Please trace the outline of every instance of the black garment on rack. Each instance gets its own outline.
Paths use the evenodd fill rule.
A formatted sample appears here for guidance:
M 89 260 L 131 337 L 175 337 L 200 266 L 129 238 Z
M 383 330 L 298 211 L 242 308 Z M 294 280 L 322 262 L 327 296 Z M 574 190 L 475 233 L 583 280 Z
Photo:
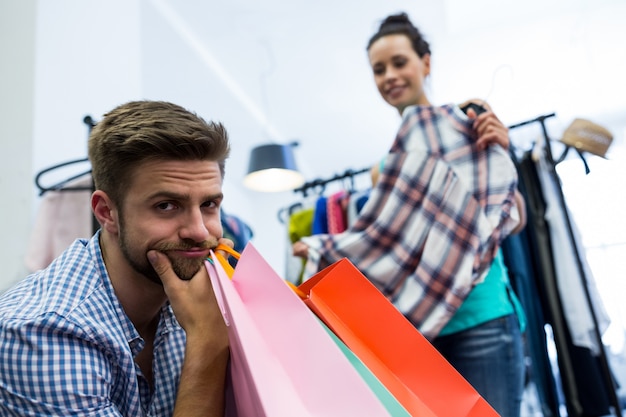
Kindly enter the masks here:
M 524 183 L 527 191 L 526 197 L 528 221 L 527 231 L 531 248 L 531 255 L 535 269 L 535 278 L 546 319 L 546 323 L 551 326 L 558 355 L 559 374 L 568 412 L 571 416 L 578 415 L 582 408 L 578 402 L 578 397 L 572 369 L 573 365 L 567 347 L 564 329 L 567 325 L 564 316 L 556 281 L 556 272 L 552 261 L 553 255 L 549 227 L 545 219 L 545 212 L 546 206 L 543 195 L 539 186 L 539 179 L 534 168 L 534 164 L 527 153 L 520 163 L 520 181 Z
M 530 358 L 529 375 L 528 382 L 532 381 L 535 385 L 541 410 L 544 417 L 550 417 L 559 416 L 559 401 L 555 378 L 552 372 L 547 347 L 547 341 L 544 326 L 547 323 L 540 299 L 541 290 L 535 278 L 541 275 L 535 266 L 536 262 L 533 258 L 528 235 L 532 227 L 527 227 L 517 234 L 508 236 L 502 243 L 503 258 L 508 271 L 511 284 L 523 307 L 527 321 L 527 329 L 525 333 L 527 351 L 526 355 Z M 524 182 L 520 180 L 517 187 L 526 201 L 530 200 Z M 511 156 L 519 175 L 520 170 L 519 161 L 513 152 Z

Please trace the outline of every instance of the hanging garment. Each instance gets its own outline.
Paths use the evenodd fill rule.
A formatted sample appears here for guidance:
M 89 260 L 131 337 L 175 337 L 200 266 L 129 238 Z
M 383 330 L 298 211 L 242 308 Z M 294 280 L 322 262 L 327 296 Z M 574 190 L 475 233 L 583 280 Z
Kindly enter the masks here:
M 327 202 L 328 198 L 325 196 L 319 196 L 315 204 L 314 213 L 313 223 L 312 228 L 312 234 L 319 234 L 328 233 L 328 229 Z
M 353 226 L 356 222 L 362 209 L 369 198 L 369 196 L 371 189 L 356 191 L 350 195 L 347 211 L 347 227 L 349 228 Z
M 91 191 L 87 190 L 76 191 L 47 191 L 42 197 L 31 233 L 24 261 L 28 271 L 33 272 L 45 268 L 70 245 L 78 238 L 89 238 L 94 234 L 90 203 Z M 89 174 L 67 185 L 73 187 L 91 186 L 92 182 L 91 175 Z
M 597 355 L 600 349 L 595 333 L 595 324 L 590 310 L 592 307 L 596 316 L 599 330 L 601 334 L 607 329 L 610 320 L 598 293 L 594 278 L 581 245 L 579 232 L 567 207 L 562 207 L 557 194 L 559 184 L 555 183 L 555 178 L 550 174 L 554 168 L 549 166 L 548 162 L 543 155 L 537 162 L 538 173 L 546 204 L 545 218 L 549 225 L 558 290 L 562 300 L 563 310 L 573 344 L 578 346 L 587 348 Z M 568 232 L 568 219 L 574 235 L 573 242 Z M 587 301 L 584 285 L 589 293 L 592 305 Z
M 530 220 L 532 207 L 527 207 L 527 215 L 529 219 L 526 226 L 518 233 L 507 237 L 502 244 L 502 252 L 514 292 L 518 295 L 527 319 L 527 327 L 525 333 L 526 349 L 529 360 L 527 387 L 534 383 L 538 404 L 544 417 L 552 417 L 559 416 L 559 402 L 555 377 L 552 371 L 548 350 L 546 334 L 544 328 L 547 322 L 543 306 L 541 302 L 541 293 L 538 281 L 542 275 L 533 258 L 529 234 L 534 223 Z M 514 152 L 510 153 L 518 171 L 518 188 L 528 206 L 529 199 L 525 181 L 520 172 L 521 168 L 519 159 Z
M 553 250 L 555 246 L 548 221 L 546 200 L 542 189 L 538 164 L 534 160 L 540 154 L 529 154 L 524 155 L 520 163 L 520 178 L 527 192 L 525 196 L 527 204 L 528 224 L 525 230 L 528 239 L 539 297 L 546 320 L 552 331 L 558 363 L 558 371 L 556 376 L 560 379 L 564 402 L 569 416 L 609 415 L 609 389 L 602 379 L 602 368 L 598 357 L 593 356 L 590 349 L 574 346 L 564 311 L 564 305 L 568 300 L 562 298 L 558 286 L 558 279 Z M 571 244 L 568 237 L 562 244 Z M 596 410 L 603 410 L 599 414 Z
M 529 240 L 530 252 L 534 269 L 535 280 L 546 320 L 552 331 L 555 346 L 558 353 L 558 375 L 569 413 L 576 416 L 582 409 L 578 397 L 578 393 L 571 355 L 568 346 L 562 307 L 557 288 L 550 233 L 545 216 L 546 205 L 535 164 L 533 160 L 538 153 L 533 152 L 525 154 L 520 163 L 520 180 L 524 185 L 526 192 L 525 196 L 528 219 L 525 233 Z
M 347 202 L 349 198 L 348 192 L 344 190 L 340 190 L 330 195 L 327 200 L 327 211 L 328 233 L 333 234 L 341 233 L 347 229 Z
M 314 214 L 314 207 L 305 208 L 304 205 L 302 208 L 290 214 L 288 221 L 288 240 L 287 244 L 285 280 L 297 285 L 301 284 L 305 261 L 301 258 L 293 256 L 292 251 L 292 244 L 305 236 L 309 236 L 312 234 Z
M 499 145 L 483 150 L 477 149 L 471 122 L 457 106 L 446 105 L 441 107 L 413 106 L 405 109 L 401 127 L 386 159 L 383 172 L 355 224 L 345 232 L 337 235 L 318 235 L 301 239 L 310 246 L 307 276 L 311 276 L 323 267 L 344 257 L 350 259 L 414 324 L 426 337 L 433 338 L 447 322 L 491 263 L 501 241 L 519 222 L 514 202 L 514 192 L 517 180 L 516 170 L 508 154 Z

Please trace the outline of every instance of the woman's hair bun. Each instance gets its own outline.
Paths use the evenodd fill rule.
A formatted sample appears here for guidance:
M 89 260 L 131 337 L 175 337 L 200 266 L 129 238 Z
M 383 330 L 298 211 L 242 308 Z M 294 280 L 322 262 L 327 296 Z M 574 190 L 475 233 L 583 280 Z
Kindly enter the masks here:
M 381 24 L 381 28 L 384 26 L 388 25 L 403 24 L 407 24 L 412 25 L 411 21 L 406 13 L 402 12 L 402 13 L 391 15 L 385 18 Z
M 430 54 L 430 47 L 428 43 L 424 38 L 417 27 L 414 26 L 405 12 L 401 12 L 396 14 L 390 15 L 385 18 L 380 25 L 377 33 L 372 36 L 369 41 L 366 49 L 368 50 L 375 41 L 385 36 L 395 34 L 402 34 L 407 36 L 411 41 L 413 49 L 414 49 L 420 58 L 427 54 Z

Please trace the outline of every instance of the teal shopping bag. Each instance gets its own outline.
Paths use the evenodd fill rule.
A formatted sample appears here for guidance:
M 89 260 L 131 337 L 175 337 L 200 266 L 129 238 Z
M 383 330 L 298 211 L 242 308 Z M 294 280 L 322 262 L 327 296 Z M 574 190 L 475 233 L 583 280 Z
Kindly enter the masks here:
M 322 321 L 318 319 L 322 326 L 328 333 L 360 375 L 377 397 L 392 417 L 411 417 L 409 413 L 406 410 L 377 378 L 353 352 L 326 326 Z

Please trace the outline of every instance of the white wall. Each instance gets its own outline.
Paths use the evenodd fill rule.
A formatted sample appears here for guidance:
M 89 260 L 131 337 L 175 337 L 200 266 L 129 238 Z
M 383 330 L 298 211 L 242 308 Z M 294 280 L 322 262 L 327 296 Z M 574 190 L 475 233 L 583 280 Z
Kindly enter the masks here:
M 36 37 L 37 44 L 36 51 L 37 55 L 35 79 L 35 122 L 33 164 L 35 172 L 58 162 L 87 157 L 87 127 L 83 122 L 84 115 L 92 115 L 96 120 L 105 112 L 124 101 L 141 98 L 141 52 L 139 0 L 113 0 L 105 2 L 96 1 L 62 0 L 62 1 L 37 1 L 38 9 Z
M 30 224 L 29 214 L 32 206 L 32 153 L 34 95 L 35 27 L 36 2 L 32 0 L 13 1 L 9 0 L 0 0 L 0 85 L 0 195 L 2 195 L 2 207 L 0 211 L 0 228 L 2 235 L 0 242 L 0 264 L 3 272 L 0 276 L 0 293 L 4 287 L 20 278 L 24 271 L 20 260 L 23 256 Z
M 39 197 L 34 182 L 35 174 L 42 169 L 60 162 L 86 157 L 87 126 L 82 122 L 85 115 L 98 116 L 121 102 L 141 97 L 139 15 L 139 1 L 115 0 L 104 3 L 95 1 L 43 1 L 1 0 L 0 5 L 0 52 L 3 56 L 0 82 L 2 86 L 0 126 L 0 139 L 2 144 L 0 184 L 4 201 L 1 218 L 4 238 L 0 242 L 0 261 L 5 271 L 0 278 L 0 291 L 25 274 L 24 258 Z

